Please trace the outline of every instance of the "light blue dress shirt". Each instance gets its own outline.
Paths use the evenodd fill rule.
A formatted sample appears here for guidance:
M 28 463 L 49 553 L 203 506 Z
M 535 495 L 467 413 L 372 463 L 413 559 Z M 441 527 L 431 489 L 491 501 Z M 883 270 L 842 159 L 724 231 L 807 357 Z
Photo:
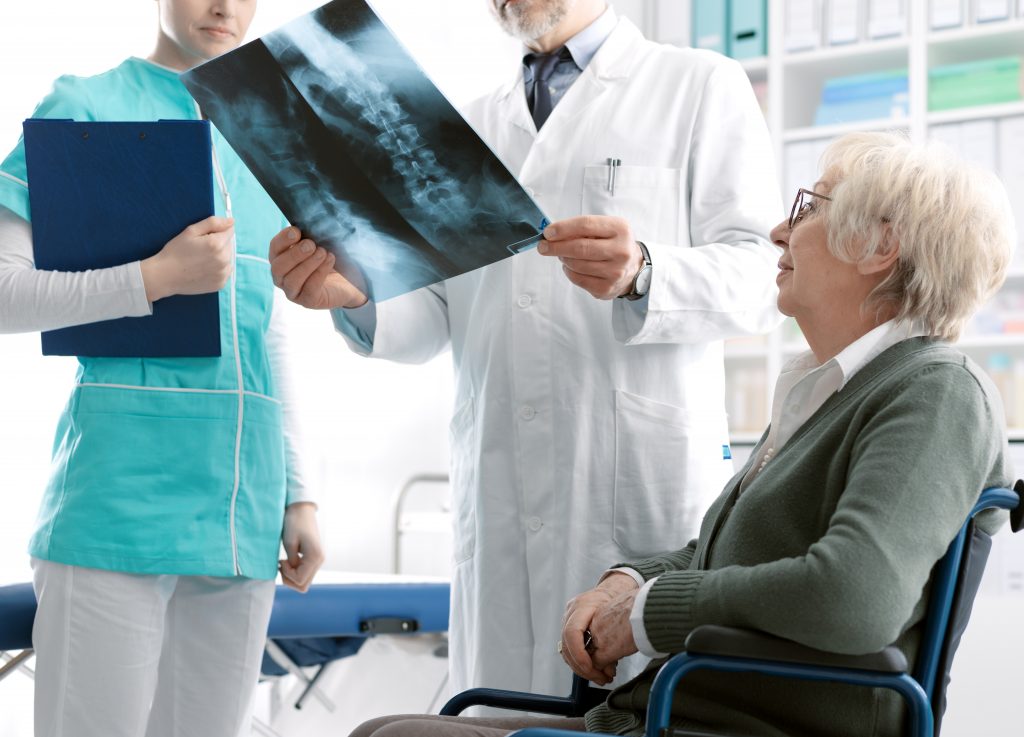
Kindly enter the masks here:
M 613 8 L 609 6 L 602 15 L 584 29 L 567 41 L 565 45 L 571 56 L 571 60 L 564 60 L 559 62 L 549 80 L 549 90 L 553 109 L 586 67 L 617 24 L 617 17 Z M 535 52 L 524 46 L 524 86 L 528 101 L 533 82 L 533 72 L 525 57 Z

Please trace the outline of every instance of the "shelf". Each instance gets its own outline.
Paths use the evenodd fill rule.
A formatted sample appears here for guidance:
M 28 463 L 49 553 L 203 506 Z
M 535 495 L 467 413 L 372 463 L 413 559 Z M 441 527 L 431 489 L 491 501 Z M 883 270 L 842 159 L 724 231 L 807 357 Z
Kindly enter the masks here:
M 783 63 L 788 71 L 802 67 L 825 65 L 832 66 L 835 61 L 845 66 L 848 61 L 863 61 L 863 57 L 884 57 L 893 61 L 902 60 L 902 65 L 906 66 L 909 43 L 907 36 L 898 37 L 825 47 L 799 52 L 788 52 L 783 57 Z
M 779 52 L 768 59 L 749 59 L 741 62 L 750 80 L 759 82 L 771 76 L 766 92 L 769 104 L 767 117 L 784 190 L 816 180 L 818 157 L 828 142 L 853 131 L 905 131 L 915 143 L 924 143 L 931 133 L 942 133 L 935 126 L 987 119 L 1006 120 L 1024 118 L 1024 101 L 928 112 L 929 70 L 940 66 L 1008 56 L 1024 57 L 1024 17 L 934 31 L 927 28 L 928 3 L 915 1 L 908 6 L 907 33 L 901 36 L 795 51 L 783 51 L 782 22 L 769 26 L 768 48 Z M 727 390 L 734 405 L 742 410 L 729 418 L 739 420 L 730 438 L 736 446 L 750 446 L 759 439 L 761 428 L 753 428 L 759 414 L 750 410 L 754 372 L 761 372 L 764 385 L 756 389 L 765 407 L 769 407 L 776 376 L 771 374 L 809 348 L 798 332 L 787 325 L 771 335 L 764 346 L 726 344 Z M 882 72 L 904 68 L 908 74 L 907 112 L 895 111 L 899 116 L 815 126 L 818 105 L 829 81 L 841 77 Z M 992 355 L 1005 353 L 1016 368 L 1024 359 L 1024 333 L 984 334 L 985 329 L 1015 329 L 1024 326 L 1024 272 L 1024 260 L 1011 265 L 1003 299 L 989 306 L 990 314 L 983 315 L 969 327 L 979 332 L 966 336 L 956 346 L 983 367 L 1001 365 L 1006 360 Z M 1024 408 L 1018 408 L 1009 437 L 1018 444 L 1024 444 Z M 770 2 L 770 13 L 777 22 L 784 16 L 780 3 Z
M 1024 101 L 1015 101 L 1015 102 L 959 108 L 928 113 L 926 120 L 929 126 L 980 119 L 998 118 L 1019 115 L 1024 115 Z
M 861 131 L 870 131 L 899 129 L 904 130 L 909 127 L 911 121 L 907 118 L 887 118 L 819 126 L 809 126 L 789 129 L 783 133 L 783 141 L 787 143 L 801 141 L 835 138 L 846 133 Z
M 738 431 L 730 433 L 730 445 L 747 445 L 751 446 L 755 445 L 760 438 L 763 432 L 749 431 Z M 1022 431 L 1022 435 L 1024 435 L 1024 431 Z
M 1021 54 L 1021 43 L 1024 38 L 1024 19 L 1011 19 L 1009 20 L 992 22 L 934 31 L 930 31 L 927 37 L 929 56 L 940 63 L 954 63 L 959 60 Z M 930 66 L 936 65 L 930 61 Z
M 970 335 L 963 337 L 953 345 L 957 348 L 964 349 L 995 348 L 1018 348 L 1024 350 L 1024 333 L 1011 333 L 1009 334 L 981 335 Z
M 1008 430 L 1008 440 L 1011 442 L 1024 442 L 1024 429 L 1018 428 L 1012 428 Z
M 763 56 L 752 58 L 738 60 L 749 78 L 753 81 L 766 80 L 768 72 L 768 58 Z

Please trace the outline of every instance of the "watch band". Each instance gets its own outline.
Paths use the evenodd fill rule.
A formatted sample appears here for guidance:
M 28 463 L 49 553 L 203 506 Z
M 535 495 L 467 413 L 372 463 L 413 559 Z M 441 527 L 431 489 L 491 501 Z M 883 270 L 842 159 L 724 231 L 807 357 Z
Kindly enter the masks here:
M 649 289 L 650 283 L 649 275 L 652 268 L 652 264 L 648 248 L 642 241 L 635 241 L 640 248 L 643 260 L 642 266 L 634 276 L 629 291 L 619 297 L 624 299 L 635 300 L 643 298 L 647 293 Z M 641 290 L 637 288 L 640 281 L 646 282 Z M 642 276 L 645 276 L 649 278 L 640 279 Z

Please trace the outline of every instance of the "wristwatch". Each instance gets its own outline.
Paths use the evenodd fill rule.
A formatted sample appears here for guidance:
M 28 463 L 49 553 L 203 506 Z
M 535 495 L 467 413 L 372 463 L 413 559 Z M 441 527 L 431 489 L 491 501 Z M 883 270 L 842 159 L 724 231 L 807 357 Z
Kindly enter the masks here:
M 630 300 L 637 300 L 643 298 L 648 292 L 650 288 L 652 277 L 652 264 L 649 252 L 645 244 L 640 241 L 636 241 L 641 251 L 644 263 L 633 279 L 630 291 L 619 297 Z

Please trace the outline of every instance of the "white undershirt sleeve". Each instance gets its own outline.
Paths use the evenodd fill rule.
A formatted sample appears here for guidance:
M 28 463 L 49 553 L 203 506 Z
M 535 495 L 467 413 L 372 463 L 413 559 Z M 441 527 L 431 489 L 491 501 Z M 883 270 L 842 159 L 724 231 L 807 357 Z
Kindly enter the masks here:
M 635 643 L 640 653 L 652 659 L 667 657 L 668 653 L 663 653 L 656 650 L 651 643 L 647 635 L 643 619 L 643 614 L 648 594 L 657 579 L 657 576 L 647 581 L 640 589 L 635 599 L 630 615 L 630 623 Z
M 35 269 L 30 224 L 6 208 L 0 206 L 0 333 L 12 333 L 50 330 L 128 316 L 143 316 L 151 314 L 152 308 L 146 297 L 140 262 L 136 261 L 115 267 L 76 272 L 44 271 Z
M 288 304 L 281 289 L 274 289 L 274 300 L 269 327 L 265 339 L 267 354 L 273 376 L 277 397 L 282 403 L 282 418 L 285 452 L 286 476 L 286 505 L 301 502 L 316 502 L 307 482 L 308 478 L 303 461 L 303 450 L 306 446 L 302 439 L 302 425 L 298 410 L 292 370 L 286 350 L 287 338 L 287 323 L 284 312 Z

